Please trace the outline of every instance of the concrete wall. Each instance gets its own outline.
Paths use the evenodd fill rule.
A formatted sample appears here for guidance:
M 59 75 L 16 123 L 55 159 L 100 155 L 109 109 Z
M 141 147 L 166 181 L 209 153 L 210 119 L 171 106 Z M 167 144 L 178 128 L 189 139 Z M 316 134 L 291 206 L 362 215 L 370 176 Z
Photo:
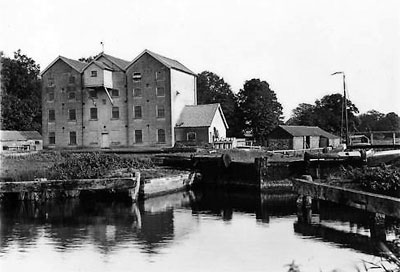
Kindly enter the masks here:
M 121 147 L 129 145 L 127 133 L 128 118 L 127 111 L 127 98 L 126 79 L 125 72 L 121 70 L 107 59 L 102 57 L 98 60 L 106 63 L 115 70 L 109 75 L 112 75 L 112 86 L 119 91 L 119 96 L 115 97 L 112 97 L 113 105 L 111 102 L 103 87 L 95 88 L 97 94 L 97 98 L 89 98 L 89 89 L 84 89 L 83 98 L 83 120 L 84 142 L 84 146 L 89 147 Z M 90 120 L 90 108 L 97 108 L 98 120 Z M 112 118 L 112 107 L 119 107 L 119 119 Z M 109 88 L 108 90 L 111 96 L 111 91 Z M 89 67 L 86 71 L 90 71 Z M 95 65 L 94 67 L 99 67 Z
M 174 128 L 180 116 L 185 105 L 197 105 L 197 100 L 196 77 L 192 75 L 178 71 L 178 70 L 171 69 L 171 112 L 171 123 Z M 173 132 L 171 142 L 173 145 L 175 141 L 175 136 Z
M 82 81 L 81 74 L 59 59 L 54 65 L 47 70 L 42 76 L 42 129 L 43 143 L 44 147 L 62 147 L 64 148 L 80 146 L 82 145 Z M 76 132 L 77 145 L 70 145 L 69 133 L 72 131 Z M 76 109 L 76 121 L 70 121 L 69 119 L 69 109 Z M 55 132 L 55 145 L 49 145 L 49 132 Z M 55 122 L 49 121 L 49 110 L 51 109 L 55 111 Z M 54 100 L 49 102 L 49 93 L 52 89 L 54 92 Z M 75 92 L 75 99 L 69 99 L 68 92 Z M 74 77 L 74 82 L 70 84 L 70 77 Z M 48 86 L 50 81 L 54 83 L 52 86 Z

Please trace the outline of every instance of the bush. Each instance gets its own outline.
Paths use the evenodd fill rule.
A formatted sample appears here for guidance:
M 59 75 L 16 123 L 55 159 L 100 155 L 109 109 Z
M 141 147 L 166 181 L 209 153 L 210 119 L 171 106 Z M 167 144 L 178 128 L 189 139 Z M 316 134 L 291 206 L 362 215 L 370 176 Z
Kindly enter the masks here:
M 104 154 L 96 152 L 92 153 L 69 153 L 63 154 L 63 161 L 50 167 L 47 172 L 47 177 L 50 179 L 71 179 L 94 178 L 100 178 L 105 176 L 110 173 L 110 171 L 122 168 L 146 169 L 154 166 L 150 159 L 128 158 L 124 157 L 124 158 L 114 154 Z
M 348 176 L 355 181 L 360 183 L 361 187 L 368 191 L 373 192 L 379 193 L 392 196 L 398 196 L 398 192 L 400 192 L 400 171 L 399 167 L 395 166 L 381 166 L 379 167 L 367 167 L 360 169 L 352 169 L 348 170 Z

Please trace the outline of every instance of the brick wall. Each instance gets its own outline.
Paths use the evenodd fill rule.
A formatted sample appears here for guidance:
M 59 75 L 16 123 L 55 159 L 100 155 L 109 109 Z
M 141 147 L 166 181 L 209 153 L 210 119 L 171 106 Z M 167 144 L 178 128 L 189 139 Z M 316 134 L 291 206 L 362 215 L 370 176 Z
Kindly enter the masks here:
M 43 143 L 44 147 L 52 147 L 54 146 L 68 148 L 82 145 L 82 109 L 81 105 L 82 101 L 82 82 L 80 73 L 75 70 L 61 60 L 58 60 L 55 64 L 42 75 L 42 129 Z M 70 143 L 70 132 L 76 132 L 76 145 Z M 55 133 L 55 145 L 49 145 L 49 133 Z M 49 110 L 54 110 L 55 114 L 55 121 L 49 120 Z M 69 110 L 75 110 L 75 120 L 69 120 Z M 54 92 L 54 99 L 50 98 Z M 72 95 L 71 92 L 75 92 L 75 96 Z

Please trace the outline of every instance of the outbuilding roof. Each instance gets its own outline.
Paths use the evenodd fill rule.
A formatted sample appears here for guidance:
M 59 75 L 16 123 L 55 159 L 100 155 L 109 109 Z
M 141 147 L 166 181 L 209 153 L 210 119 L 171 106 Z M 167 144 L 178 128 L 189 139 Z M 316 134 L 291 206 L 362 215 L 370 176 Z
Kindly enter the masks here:
M 33 140 L 42 140 L 42 137 L 40 133 L 36 131 L 14 131 L 4 130 L 0 130 L 0 140 L 3 141 L 14 141 Z
M 322 136 L 326 138 L 332 139 L 335 138 L 339 138 L 339 137 L 328 132 L 327 132 L 320 128 L 316 126 L 292 126 L 280 125 L 279 127 L 286 131 L 287 132 L 291 135 L 295 137 L 302 136 Z
M 168 58 L 155 53 L 151 51 L 146 49 L 129 64 L 128 66 L 132 65 L 134 63 L 141 57 L 145 54 L 147 53 L 148 54 L 160 62 L 164 65 L 171 69 L 179 70 L 179 71 L 187 73 L 196 76 L 196 74 L 178 61 L 173 59 Z
M 219 111 L 227 129 L 228 125 L 225 118 L 221 107 L 219 103 L 216 104 L 192 105 L 186 105 L 184 108 L 176 125 L 178 127 L 210 127 L 217 111 Z
M 74 69 L 78 72 L 81 73 L 86 65 L 87 65 L 87 63 L 72 59 L 67 58 L 62 56 L 59 56 L 54 60 L 41 72 L 41 76 L 42 75 L 52 66 L 59 60 L 61 60 Z

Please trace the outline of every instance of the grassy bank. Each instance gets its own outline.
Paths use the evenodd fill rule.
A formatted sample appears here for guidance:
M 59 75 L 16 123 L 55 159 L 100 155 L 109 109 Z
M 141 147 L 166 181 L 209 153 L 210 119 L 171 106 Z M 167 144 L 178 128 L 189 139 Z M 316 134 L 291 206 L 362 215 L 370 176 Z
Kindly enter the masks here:
M 14 181 L 33 180 L 36 178 L 59 179 L 94 178 L 100 178 L 105 176 L 114 170 L 122 168 L 131 168 L 137 170 L 150 172 L 146 175 L 156 175 L 155 172 L 156 167 L 152 161 L 150 156 L 142 155 L 125 155 L 121 156 L 114 154 L 105 154 L 97 152 L 75 153 L 65 153 L 53 151 L 35 154 L 23 157 L 1 157 L 1 165 L 0 180 Z

